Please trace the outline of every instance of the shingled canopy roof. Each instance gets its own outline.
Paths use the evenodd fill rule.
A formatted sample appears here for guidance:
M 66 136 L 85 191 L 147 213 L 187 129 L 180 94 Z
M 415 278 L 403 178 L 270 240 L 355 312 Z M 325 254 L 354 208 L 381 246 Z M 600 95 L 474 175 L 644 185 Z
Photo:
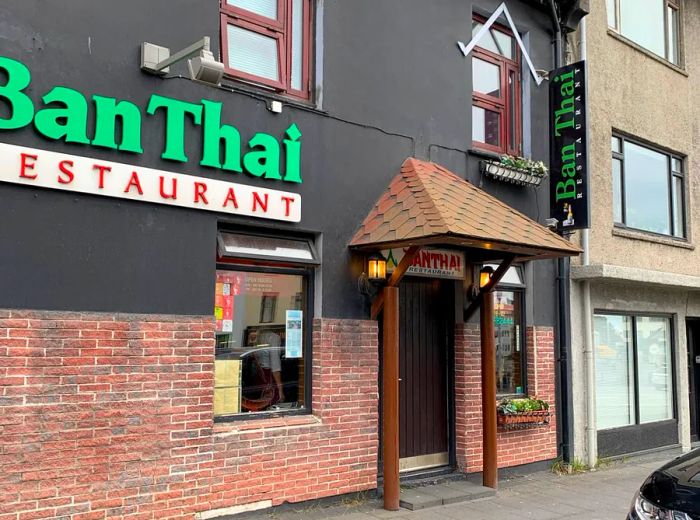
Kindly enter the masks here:
M 434 163 L 408 158 L 397 175 L 366 218 L 348 246 L 354 249 L 375 251 L 383 249 L 416 246 L 444 246 L 463 249 L 478 250 L 479 260 L 495 260 L 510 254 L 522 259 L 547 258 L 577 255 L 582 251 L 570 242 L 446 169 Z

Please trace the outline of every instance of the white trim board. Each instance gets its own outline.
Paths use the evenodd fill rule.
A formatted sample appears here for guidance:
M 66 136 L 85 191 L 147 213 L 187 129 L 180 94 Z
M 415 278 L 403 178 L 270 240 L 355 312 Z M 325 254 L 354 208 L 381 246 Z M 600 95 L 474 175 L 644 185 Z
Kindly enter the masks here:
M 494 12 L 467 45 L 458 40 L 458 45 L 465 58 L 468 55 L 501 15 L 504 14 L 525 59 L 535 82 L 538 86 L 542 83 L 543 79 L 537 72 L 523 43 L 511 16 L 504 1 Z

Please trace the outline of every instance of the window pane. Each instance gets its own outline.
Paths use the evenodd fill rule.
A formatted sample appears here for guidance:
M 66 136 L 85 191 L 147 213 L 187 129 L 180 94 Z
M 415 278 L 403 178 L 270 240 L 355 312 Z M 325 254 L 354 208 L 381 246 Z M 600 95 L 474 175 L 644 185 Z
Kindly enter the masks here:
M 276 20 L 278 17 L 277 0 L 226 0 L 226 4 L 241 8 L 262 16 Z
M 520 273 L 519 268 L 511 265 L 501 279 L 499 284 L 522 285 L 523 283 Z M 486 266 L 490 266 L 495 272 L 499 266 L 499 264 L 483 264 Z
M 302 90 L 303 36 L 303 0 L 292 0 L 292 16 L 291 57 L 291 87 L 296 90 Z
M 613 159 L 612 162 L 613 184 L 613 203 L 614 223 L 624 223 L 622 211 L 622 162 L 618 159 Z
M 598 430 L 629 425 L 635 423 L 634 386 L 634 375 L 632 361 L 632 345 L 631 318 L 624 316 L 611 316 L 595 315 L 594 320 L 594 336 L 596 380 L 596 414 Z
M 606 0 L 607 18 L 608 22 L 608 26 L 614 29 L 618 28 L 617 27 L 616 18 L 616 0 Z
M 675 173 L 682 173 L 682 162 L 680 159 L 676 158 L 672 158 L 672 171 Z
M 612 151 L 617 153 L 621 152 L 621 141 L 619 137 L 617 137 L 613 136 L 611 139 L 611 143 Z
M 669 187 L 668 156 L 629 142 L 625 142 L 625 188 L 626 224 L 631 227 L 663 234 L 670 234 Z
M 312 261 L 316 260 L 312 249 L 308 241 L 304 240 L 284 239 L 280 238 L 230 233 L 219 233 L 219 252 L 221 256 L 225 256 L 234 257 L 240 255 L 268 257 L 275 257 L 305 261 Z
M 492 28 L 484 34 L 484 36 L 477 42 L 477 46 L 510 59 L 514 59 L 515 51 L 515 46 L 514 38 L 506 34 Z M 473 20 L 472 27 L 472 37 L 474 37 L 484 24 Z
M 511 70 L 508 75 L 508 91 L 509 107 L 507 115 L 508 115 L 509 133 L 509 141 L 508 143 L 511 148 L 515 148 L 517 144 L 516 103 L 515 73 Z
M 304 406 L 304 384 L 303 329 L 304 288 L 302 276 L 238 271 L 217 271 L 215 295 L 215 310 L 216 330 L 214 416 L 273 410 L 299 408 Z M 274 295 L 274 306 L 270 301 Z M 262 318 L 270 322 L 261 323 Z
M 678 12 L 675 8 L 668 6 L 667 11 L 667 46 L 668 54 L 667 58 L 671 63 L 678 64 L 679 62 L 679 41 L 678 34 L 679 36 L 678 23 Z
M 664 0 L 619 0 L 620 6 L 620 32 L 625 36 L 640 45 L 660 56 L 664 57 L 665 34 L 664 29 Z
M 477 58 L 472 58 L 473 88 L 474 91 L 496 97 L 500 97 L 501 84 L 500 79 L 500 67 L 493 64 Z
M 277 41 L 273 38 L 233 25 L 228 25 L 228 67 L 244 72 L 279 82 L 279 61 Z
M 637 361 L 639 385 L 640 422 L 643 423 L 673 418 L 672 399 L 672 377 L 670 323 L 667 318 L 638 317 L 636 321 L 637 345 Z
M 497 392 L 510 394 L 519 393 L 524 393 L 524 376 L 522 372 L 522 356 L 520 340 L 520 310 L 519 299 L 514 291 L 495 291 L 494 295 L 495 301 L 495 309 L 494 321 L 496 340 L 496 370 Z
M 683 177 L 673 176 L 673 201 L 674 223 L 674 236 L 679 237 L 685 237 L 684 222 L 684 207 L 683 184 Z
M 473 105 L 472 110 L 472 125 L 473 133 L 472 137 L 474 141 L 499 146 L 500 144 L 500 114 L 496 112 L 484 109 Z

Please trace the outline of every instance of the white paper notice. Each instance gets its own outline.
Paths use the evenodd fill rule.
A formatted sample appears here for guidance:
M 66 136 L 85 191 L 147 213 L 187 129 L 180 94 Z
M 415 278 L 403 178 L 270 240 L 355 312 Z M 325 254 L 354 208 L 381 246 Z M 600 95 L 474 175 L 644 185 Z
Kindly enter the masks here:
M 294 358 L 302 358 L 302 345 L 303 329 L 302 325 L 303 319 L 303 312 L 300 310 L 286 310 L 286 335 L 285 356 L 287 359 Z

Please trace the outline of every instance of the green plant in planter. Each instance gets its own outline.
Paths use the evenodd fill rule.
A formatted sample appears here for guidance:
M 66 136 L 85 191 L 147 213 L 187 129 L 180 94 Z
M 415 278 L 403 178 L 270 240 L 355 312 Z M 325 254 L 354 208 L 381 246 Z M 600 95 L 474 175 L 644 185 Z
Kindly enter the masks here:
M 545 411 L 549 409 L 549 405 L 546 401 L 528 396 L 521 398 L 505 398 L 500 401 L 497 406 L 498 413 L 505 415 L 536 411 Z
M 500 159 L 500 164 L 506 167 L 526 171 L 534 175 L 543 176 L 547 174 L 548 170 L 547 166 L 541 161 L 535 161 L 527 158 L 508 155 L 502 155 Z

